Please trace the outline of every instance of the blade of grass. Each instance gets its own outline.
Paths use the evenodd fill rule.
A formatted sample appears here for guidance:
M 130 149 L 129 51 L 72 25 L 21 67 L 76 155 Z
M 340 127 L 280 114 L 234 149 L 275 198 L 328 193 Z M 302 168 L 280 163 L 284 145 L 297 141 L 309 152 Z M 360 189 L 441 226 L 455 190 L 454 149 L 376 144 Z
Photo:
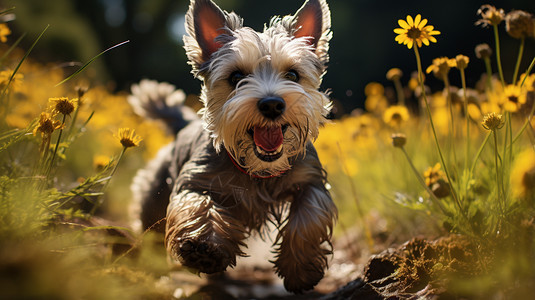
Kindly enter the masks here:
M 14 77 L 17 72 L 22 64 L 32 51 L 33 49 L 44 34 L 50 26 L 51 25 L 47 25 L 45 28 L 34 42 L 15 68 L 11 76 L 10 77 L 8 82 L 4 88 L 0 97 L 2 100 L 6 93 L 8 88 Z
M 6 149 L 10 146 L 23 138 L 34 129 L 37 123 L 37 120 L 33 120 L 25 129 L 16 129 L 9 131 L 5 133 L 0 136 L 0 142 L 4 142 L 2 141 L 7 140 L 4 144 L 0 145 L 0 152 L 4 151 Z
M 6 9 L 2 11 L 0 11 L 0 16 L 8 13 L 16 9 L 14 8 L 16 7 L 12 7 L 7 9 Z
M 80 73 L 91 64 L 91 63 L 102 55 L 111 50 L 118 47 L 130 42 L 129 40 L 122 42 L 111 47 L 103 51 L 91 59 L 79 69 L 76 71 L 71 75 L 55 85 L 56 87 L 66 82 L 76 76 Z

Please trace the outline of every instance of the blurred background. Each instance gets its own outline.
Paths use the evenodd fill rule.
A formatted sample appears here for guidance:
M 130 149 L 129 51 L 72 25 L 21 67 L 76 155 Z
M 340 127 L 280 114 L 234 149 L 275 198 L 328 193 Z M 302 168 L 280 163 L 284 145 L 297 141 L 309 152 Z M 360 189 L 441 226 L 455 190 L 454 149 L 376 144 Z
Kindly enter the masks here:
M 78 67 L 102 51 L 128 39 L 129 43 L 107 53 L 92 64 L 90 74 L 94 79 L 105 83 L 114 91 L 129 90 L 130 85 L 144 78 L 170 82 L 190 94 L 199 94 L 200 84 L 191 75 L 186 60 L 182 39 L 184 32 L 184 15 L 190 2 L 186 0 L 0 0 L 0 7 L 16 7 L 12 28 L 14 34 L 9 37 L 11 43 L 22 33 L 28 34 L 22 42 L 23 48 L 27 49 L 47 24 L 51 25 L 31 56 L 37 60 L 57 62 L 59 66 L 67 62 L 78 62 Z M 478 20 L 477 9 L 486 2 L 471 0 L 430 1 L 399 1 L 331 0 L 333 39 L 331 43 L 331 62 L 322 87 L 331 90 L 331 96 L 338 104 L 337 116 L 363 106 L 364 100 L 364 86 L 371 81 L 386 83 L 385 73 L 394 66 L 402 69 L 405 75 L 402 81 L 407 82 L 416 66 L 413 51 L 395 43 L 393 29 L 398 27 L 397 20 L 405 18 L 407 14 L 414 16 L 419 13 L 442 33 L 438 38 L 438 43 L 425 48 L 421 52 L 424 68 L 431 64 L 432 59 L 441 56 L 454 57 L 458 54 L 468 55 L 471 60 L 467 73 L 468 85 L 472 87 L 484 70 L 483 62 L 476 59 L 473 49 L 477 44 L 487 42 L 494 48 L 492 30 L 473 25 Z M 292 14 L 303 4 L 303 0 L 279 0 L 261 1 L 239 0 L 217 0 L 217 4 L 224 10 L 236 12 L 245 19 L 245 25 L 260 31 L 272 15 L 283 15 Z M 514 66 L 519 43 L 505 34 L 504 26 L 500 26 L 504 66 Z M 488 3 L 508 12 L 513 9 L 521 9 L 535 14 L 535 0 L 501 0 Z M 520 70 L 524 72 L 535 53 L 534 40 L 529 38 Z M 430 78 L 429 85 L 443 86 L 438 80 Z M 505 69 L 505 77 L 510 78 L 513 70 Z M 457 85 L 456 78 L 452 78 L 452 84 Z M 78 69 L 74 64 L 71 71 Z

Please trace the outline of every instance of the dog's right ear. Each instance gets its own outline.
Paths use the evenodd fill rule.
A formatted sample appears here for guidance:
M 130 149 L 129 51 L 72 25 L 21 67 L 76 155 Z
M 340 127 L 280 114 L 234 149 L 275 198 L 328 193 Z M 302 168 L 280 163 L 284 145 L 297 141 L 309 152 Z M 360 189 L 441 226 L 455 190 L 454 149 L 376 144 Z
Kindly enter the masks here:
M 215 52 L 224 44 L 216 38 L 224 34 L 228 34 L 228 28 L 226 18 L 226 14 L 214 3 L 210 0 L 191 0 L 189 8 L 185 18 L 185 25 L 187 34 L 184 38 L 184 42 L 187 55 L 195 71 L 205 62 L 209 60 L 214 52 Z

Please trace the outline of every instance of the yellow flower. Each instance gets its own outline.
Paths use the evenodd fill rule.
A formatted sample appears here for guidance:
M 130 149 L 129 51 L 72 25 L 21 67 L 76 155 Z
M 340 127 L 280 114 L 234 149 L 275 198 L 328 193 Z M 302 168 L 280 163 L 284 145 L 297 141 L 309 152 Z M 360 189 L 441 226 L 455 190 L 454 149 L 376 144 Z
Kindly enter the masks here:
M 5 23 L 1 23 L 0 26 L 0 41 L 4 43 L 7 42 L 7 36 L 11 34 L 11 30 L 9 28 Z
M 522 73 L 524 74 L 521 74 L 518 81 L 519 85 L 523 83 L 522 87 L 525 88 L 529 91 L 534 91 L 535 89 L 535 74 L 532 74 L 526 77 L 526 73 Z
M 535 198 L 535 152 L 531 149 L 527 149 L 520 153 L 516 158 L 511 170 L 511 175 L 510 179 L 512 191 L 515 197 L 526 198 Z
M 400 80 L 403 74 L 401 70 L 398 68 L 392 68 L 387 72 L 386 77 L 388 80 L 393 81 Z
M 39 148 L 39 152 L 45 156 L 45 152 L 49 147 L 52 133 L 56 130 L 62 128 L 62 123 L 58 120 L 54 119 L 55 115 L 47 112 L 42 112 L 40 116 L 39 122 L 33 132 L 36 137 L 40 131 L 42 138 L 42 140 Z
M 110 161 L 110 157 L 105 155 L 97 155 L 93 157 L 93 164 L 94 168 L 98 171 L 101 171 L 105 169 L 105 167 L 109 165 Z
M 451 59 L 447 57 L 434 58 L 432 64 L 426 69 L 426 73 L 428 73 L 428 74 L 432 72 L 437 78 L 442 79 L 446 76 L 451 68 L 456 66 L 456 61 L 455 59 Z
M 481 111 L 479 107 L 476 104 L 472 103 L 468 103 L 467 107 L 468 111 L 468 114 L 472 120 L 479 120 L 481 117 Z
M 143 139 L 139 136 L 135 134 L 135 130 L 128 128 L 120 128 L 115 136 L 120 142 L 121 144 L 124 148 L 137 147 L 142 140 Z
M 458 55 L 457 55 L 455 59 L 456 63 L 456 66 L 454 66 L 460 70 L 463 70 L 467 68 L 469 62 L 469 58 L 467 56 L 460 54 Z
M 481 15 L 482 19 L 478 20 L 475 24 L 476 25 L 481 25 L 484 27 L 490 25 L 494 26 L 497 25 L 503 21 L 505 17 L 505 14 L 503 9 L 496 9 L 494 6 L 486 4 L 481 6 L 479 10 L 477 12 L 478 15 Z
M 503 106 L 506 111 L 515 112 L 524 104 L 526 103 L 526 94 L 519 86 L 515 85 L 507 85 L 503 91 Z
M 441 32 L 434 30 L 434 26 L 430 25 L 427 25 L 427 19 L 421 19 L 421 15 L 419 13 L 414 19 L 408 14 L 406 18 L 406 21 L 402 19 L 398 20 L 398 23 L 401 28 L 394 29 L 394 31 L 397 35 L 394 40 L 401 44 L 405 44 L 410 50 L 415 43 L 417 47 L 421 47 L 423 42 L 427 47 L 430 42 L 436 43 L 437 41 L 433 35 L 439 35 Z
M 3 88 L 8 84 L 13 72 L 13 70 L 8 69 L 6 70 L 0 71 L 0 88 Z M 24 78 L 23 74 L 19 73 L 15 74 L 11 80 L 10 86 L 14 88 L 15 89 L 19 89 L 21 86 Z
M 50 135 L 56 130 L 62 127 L 62 123 L 58 120 L 54 120 L 54 115 L 46 112 L 42 112 L 44 113 L 41 113 L 38 126 L 34 129 L 33 134 L 36 135 L 39 131 L 43 135 Z
M 440 179 L 444 179 L 445 178 L 445 174 L 444 173 L 441 169 L 441 167 L 440 163 L 436 163 L 434 167 L 429 167 L 424 173 L 425 182 L 428 187 L 430 187 Z
M 494 112 L 487 114 L 484 118 L 482 124 L 485 129 L 493 131 L 497 129 L 501 129 L 505 123 L 501 114 L 498 114 Z
M 450 188 L 447 182 L 445 174 L 442 170 L 440 170 L 441 166 L 439 162 L 433 167 L 429 167 L 424 173 L 425 182 L 427 186 L 431 189 L 434 195 L 438 198 L 443 198 L 449 196 L 450 192 Z
M 366 96 L 370 96 L 383 95 L 384 93 L 384 87 L 382 84 L 375 82 L 370 82 L 365 86 L 365 90 L 364 91 Z
M 49 103 L 50 101 L 53 105 L 53 110 L 64 115 L 70 115 L 74 110 L 74 103 L 77 99 L 70 100 L 66 97 L 60 97 L 58 98 L 49 98 Z
M 415 77 L 411 77 L 411 78 L 408 83 L 408 86 L 410 90 L 414 91 L 419 87 L 419 83 L 417 78 Z
M 404 122 L 408 120 L 409 120 L 409 113 L 408 109 L 404 106 L 397 105 L 393 105 L 386 110 L 383 115 L 383 119 L 385 123 L 390 125 L 391 126 L 399 126 Z
M 384 95 L 384 87 L 381 83 L 374 82 L 366 84 L 364 92 L 367 97 L 365 101 L 365 107 L 368 112 L 382 113 L 386 109 L 388 105 L 388 101 Z

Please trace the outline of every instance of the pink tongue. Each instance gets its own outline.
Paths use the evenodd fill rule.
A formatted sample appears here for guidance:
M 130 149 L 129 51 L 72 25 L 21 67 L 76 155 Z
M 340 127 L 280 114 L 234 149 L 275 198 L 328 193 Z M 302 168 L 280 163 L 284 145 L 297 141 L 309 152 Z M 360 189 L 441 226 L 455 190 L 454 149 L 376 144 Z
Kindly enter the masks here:
M 277 150 L 283 142 L 283 137 L 282 130 L 280 126 L 276 127 L 263 127 L 255 126 L 254 131 L 254 141 L 257 146 L 261 147 L 264 151 L 271 152 Z

